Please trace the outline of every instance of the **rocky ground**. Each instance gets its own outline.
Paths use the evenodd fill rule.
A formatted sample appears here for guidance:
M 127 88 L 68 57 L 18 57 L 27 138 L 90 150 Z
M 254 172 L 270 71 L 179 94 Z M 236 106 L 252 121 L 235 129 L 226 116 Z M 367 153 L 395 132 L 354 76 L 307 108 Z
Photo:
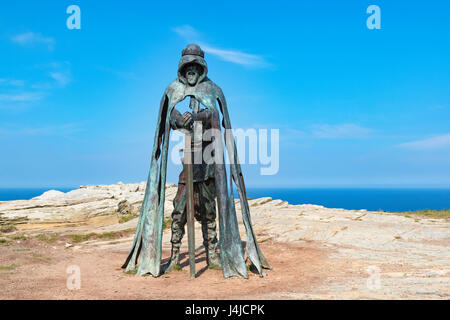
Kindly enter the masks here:
M 197 278 L 190 281 L 186 255 L 183 256 L 183 269 L 157 278 L 136 276 L 123 273 L 121 267 L 131 244 L 146 184 L 119 184 L 113 185 L 83 186 L 66 194 L 53 190 L 31 200 L 0 202 L 0 299 L 263 299 L 450 299 L 450 220 L 401 215 L 390 213 L 333 209 L 310 204 L 292 205 L 284 201 L 262 198 L 249 200 L 254 229 L 263 252 L 273 267 L 263 279 L 252 273 L 249 279 L 223 279 L 221 271 L 206 269 L 204 249 L 201 244 L 201 231 L 198 222 L 196 228 L 197 262 Z M 173 206 L 171 202 L 176 192 L 176 186 L 168 184 L 165 208 L 167 226 Z M 170 230 L 165 228 L 163 239 L 163 264 L 170 256 Z M 71 270 L 80 270 L 80 289 L 73 290 Z M 243 241 L 245 232 L 240 216 L 240 207 L 237 199 L 237 208 Z M 185 243 L 182 248 L 185 253 L 187 248 Z

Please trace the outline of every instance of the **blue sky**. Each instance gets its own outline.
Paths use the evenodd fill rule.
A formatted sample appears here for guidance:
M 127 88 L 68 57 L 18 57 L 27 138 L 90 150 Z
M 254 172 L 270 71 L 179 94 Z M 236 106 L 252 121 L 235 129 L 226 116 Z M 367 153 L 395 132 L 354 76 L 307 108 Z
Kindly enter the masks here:
M 227 98 L 233 128 L 276 128 L 280 130 L 280 171 L 274 176 L 260 176 L 260 165 L 243 165 L 247 186 L 360 187 L 450 187 L 450 3 L 446 1 L 282 1 L 196 1 L 195 6 L 185 1 L 159 2 L 139 1 L 16 1 L 1 4 L 0 20 L 0 187 L 56 187 L 144 181 L 147 176 L 159 103 L 164 89 L 175 77 L 181 50 L 190 42 L 197 42 L 205 48 L 210 78 L 222 88 Z M 66 9 L 71 3 L 81 7 L 81 30 L 68 30 Z M 368 30 L 366 8 L 373 3 L 381 8 L 381 30 Z M 170 164 L 168 180 L 176 183 L 179 167 Z

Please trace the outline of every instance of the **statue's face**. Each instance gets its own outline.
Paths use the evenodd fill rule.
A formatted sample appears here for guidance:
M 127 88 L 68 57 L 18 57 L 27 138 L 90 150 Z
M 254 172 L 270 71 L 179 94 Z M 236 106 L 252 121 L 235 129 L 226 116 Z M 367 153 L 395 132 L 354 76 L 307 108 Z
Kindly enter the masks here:
M 189 85 L 194 86 L 197 82 L 200 75 L 197 67 L 193 65 L 186 67 L 186 74 L 185 76 Z

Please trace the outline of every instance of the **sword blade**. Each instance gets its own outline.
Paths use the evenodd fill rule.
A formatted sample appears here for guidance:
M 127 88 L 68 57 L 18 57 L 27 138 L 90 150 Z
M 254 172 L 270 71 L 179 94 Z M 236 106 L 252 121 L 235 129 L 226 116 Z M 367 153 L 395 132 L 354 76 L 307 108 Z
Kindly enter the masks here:
M 184 162 L 184 166 L 186 181 L 186 205 L 188 240 L 189 261 L 190 269 L 190 277 L 195 279 L 195 248 L 194 213 L 194 201 L 193 178 L 193 168 L 192 159 L 191 142 L 191 138 L 190 134 L 186 134 L 185 137 Z

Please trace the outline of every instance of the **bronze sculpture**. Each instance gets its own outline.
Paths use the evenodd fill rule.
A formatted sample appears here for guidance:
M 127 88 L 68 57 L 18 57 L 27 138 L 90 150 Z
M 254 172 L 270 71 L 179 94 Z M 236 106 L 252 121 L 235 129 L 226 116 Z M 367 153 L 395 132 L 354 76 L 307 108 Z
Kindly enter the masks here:
M 183 50 L 178 69 L 178 78 L 167 87 L 161 101 L 155 136 L 150 169 L 144 198 L 133 244 L 123 267 L 128 271 L 135 270 L 138 275 L 149 273 L 155 277 L 161 275 L 162 227 L 163 221 L 169 134 L 171 129 L 191 129 L 192 121 L 200 121 L 213 130 L 221 132 L 219 109 L 222 116 L 225 145 L 230 161 L 230 193 L 228 187 L 227 175 L 223 157 L 223 143 L 221 138 L 212 138 L 214 158 L 214 164 L 201 163 L 194 166 L 198 195 L 207 195 L 202 203 L 198 203 L 199 213 L 197 218 L 204 222 L 204 238 L 209 264 L 222 269 L 225 278 L 236 276 L 248 278 L 248 274 L 239 232 L 232 188 L 233 181 L 239 194 L 243 220 L 247 234 L 246 250 L 249 259 L 259 274 L 264 275 L 262 268 L 271 269 L 260 249 L 253 232 L 243 177 L 232 132 L 226 101 L 221 89 L 207 77 L 208 68 L 204 58 L 204 53 L 198 45 L 190 44 Z M 174 221 L 172 226 L 172 253 L 168 270 L 178 263 L 177 248 L 183 234 L 185 201 L 182 201 L 184 183 L 180 183 L 178 193 L 174 201 Z M 220 263 L 217 256 L 215 229 L 215 209 L 211 208 L 216 196 L 219 214 L 219 235 Z M 193 113 L 181 114 L 173 107 L 185 98 L 190 96 Z M 136 271 L 137 260 L 141 253 L 139 264 Z M 199 109 L 200 103 L 205 109 Z M 180 182 L 184 181 L 181 173 Z
M 217 253 L 216 217 L 214 169 L 214 163 L 207 164 L 202 156 L 201 164 L 193 164 L 193 175 L 191 185 L 193 182 L 195 218 L 202 224 L 203 244 L 206 251 L 208 267 L 214 269 L 221 268 L 220 258 Z M 171 236 L 172 251 L 169 265 L 165 271 L 171 271 L 179 262 L 179 254 L 181 243 L 184 233 L 184 228 L 187 221 L 187 209 L 186 190 L 187 178 L 184 168 L 179 177 L 178 188 L 177 193 L 173 201 L 174 207 L 172 214 Z M 206 109 L 200 109 L 199 104 L 195 97 L 190 97 L 190 107 L 193 113 L 187 112 L 181 115 L 177 109 L 173 108 L 170 119 L 171 128 L 175 130 L 184 129 L 191 130 L 194 121 L 200 121 L 202 124 L 202 136 L 210 127 L 211 111 Z M 192 86 L 196 84 L 201 71 L 196 65 L 189 64 L 180 68 L 180 76 L 185 78 L 187 83 Z M 205 141 L 202 139 L 199 146 L 196 145 L 192 136 L 191 141 L 192 149 L 203 154 L 206 148 L 212 144 L 212 141 Z

